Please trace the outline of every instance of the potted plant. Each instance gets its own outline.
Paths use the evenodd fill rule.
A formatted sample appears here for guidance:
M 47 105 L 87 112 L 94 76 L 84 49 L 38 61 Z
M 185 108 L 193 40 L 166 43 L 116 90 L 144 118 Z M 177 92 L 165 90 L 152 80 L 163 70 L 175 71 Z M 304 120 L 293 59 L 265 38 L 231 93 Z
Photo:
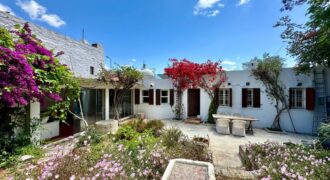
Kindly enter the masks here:
M 330 123 L 322 123 L 320 126 L 320 127 L 318 131 L 318 138 L 320 142 L 325 149 L 330 149 Z

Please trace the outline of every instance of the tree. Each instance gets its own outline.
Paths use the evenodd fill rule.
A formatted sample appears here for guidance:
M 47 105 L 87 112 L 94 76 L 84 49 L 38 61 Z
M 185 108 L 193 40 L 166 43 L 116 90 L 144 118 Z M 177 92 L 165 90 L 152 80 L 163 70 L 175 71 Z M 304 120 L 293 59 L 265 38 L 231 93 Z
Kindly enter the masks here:
M 291 122 L 295 131 L 296 131 L 290 114 L 288 102 L 285 92 L 286 87 L 279 79 L 280 74 L 282 70 L 284 59 L 279 56 L 271 56 L 265 52 L 262 59 L 256 58 L 252 59 L 253 62 L 257 62 L 257 65 L 255 69 L 252 69 L 252 74 L 256 79 L 261 81 L 265 87 L 267 95 L 271 101 L 275 101 L 275 105 L 277 112 L 272 124 L 271 129 L 277 130 L 281 130 L 280 120 L 280 116 L 283 112 L 287 110 L 290 116 Z
M 164 70 L 166 75 L 172 79 L 173 85 L 177 91 L 177 102 L 175 107 L 176 117 L 177 119 L 181 119 L 183 112 L 182 95 L 184 91 L 189 88 L 193 88 L 198 87 L 204 89 L 211 99 L 211 103 L 209 107 L 209 117 L 208 121 L 212 123 L 213 119 L 212 114 L 216 113 L 217 108 L 215 98 L 215 91 L 221 84 L 227 80 L 226 75 L 221 66 L 219 62 L 214 63 L 209 60 L 205 63 L 200 64 L 192 62 L 186 59 L 180 61 L 176 59 L 171 59 L 172 65 Z
M 135 68 L 131 66 L 119 66 L 116 68 L 108 70 L 105 67 L 101 66 L 101 71 L 99 75 L 99 78 L 104 82 L 111 85 L 112 86 L 114 90 L 113 103 L 114 119 L 119 120 L 120 117 L 119 106 L 122 102 L 122 99 L 125 93 L 127 93 L 132 88 L 136 85 L 137 82 L 143 79 L 143 74 L 140 72 Z
M 15 26 L 15 30 L 9 31 L 4 28 L 0 28 L 0 132 L 1 133 L 0 147 L 6 150 L 15 149 L 14 138 L 13 140 L 14 131 L 17 126 L 25 126 L 31 122 L 26 121 L 22 124 L 18 122 L 19 118 L 14 117 L 22 114 L 31 101 L 40 101 L 42 103 L 46 98 L 55 102 L 54 106 L 48 108 L 55 119 L 61 120 L 65 120 L 68 112 L 70 103 L 79 97 L 79 93 L 80 89 L 78 84 L 75 80 L 72 73 L 66 65 L 60 63 L 57 57 L 64 52 L 60 52 L 55 55 L 52 50 L 47 49 L 37 37 L 32 32 L 27 22 L 22 28 L 19 25 Z
M 176 95 L 176 103 L 174 109 L 174 111 L 176 115 L 176 119 L 182 119 L 183 112 L 184 106 L 183 108 L 182 98 L 183 92 L 188 88 L 196 86 L 194 83 L 195 83 L 194 79 L 195 77 L 194 73 L 198 66 L 196 63 L 193 63 L 186 59 L 184 59 L 180 61 L 176 59 L 170 59 L 170 62 L 173 64 L 169 67 L 164 69 L 165 75 L 166 75 L 170 78 L 171 78 L 173 85 L 177 92 Z
M 211 100 L 211 102 L 209 106 L 208 115 L 208 122 L 210 123 L 214 123 L 213 114 L 216 114 L 218 108 L 218 104 L 217 100 L 218 98 L 214 97 L 219 94 L 215 93 L 218 91 L 220 86 L 225 82 L 227 81 L 227 77 L 225 72 L 220 65 L 220 62 L 217 62 L 213 63 L 213 62 L 209 60 L 205 63 L 203 63 L 199 65 L 199 71 L 195 74 L 196 78 L 195 79 L 197 82 L 195 84 L 205 90 Z
M 297 58 L 297 65 L 296 70 L 303 73 L 310 72 L 311 69 L 316 66 L 330 67 L 330 2 L 327 0 L 283 0 L 283 6 L 281 11 L 291 11 L 294 7 L 299 6 L 306 4 L 308 5 L 308 9 L 306 14 L 310 19 L 304 24 L 298 24 L 293 22 L 289 16 L 285 16 L 280 19 L 274 27 L 286 27 L 281 36 L 284 40 L 288 42 L 288 46 L 287 49 L 289 54 Z

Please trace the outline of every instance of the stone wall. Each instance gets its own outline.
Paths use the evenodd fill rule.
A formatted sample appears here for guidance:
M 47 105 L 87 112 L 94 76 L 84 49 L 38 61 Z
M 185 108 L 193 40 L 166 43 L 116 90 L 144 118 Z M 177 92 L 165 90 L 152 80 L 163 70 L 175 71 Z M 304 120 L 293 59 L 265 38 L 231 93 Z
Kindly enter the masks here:
M 36 25 L 32 23 L 30 23 L 33 33 L 37 35 L 37 37 L 43 41 L 46 47 L 50 49 L 54 49 L 54 52 L 64 51 L 65 54 L 60 56 L 59 58 L 62 63 L 67 64 L 74 73 L 76 77 L 91 78 L 95 78 L 100 69 L 100 64 L 104 62 L 104 51 L 102 46 L 98 44 L 96 48 L 92 46 L 79 41 L 74 40 L 66 36 L 57 33 Z M 0 11 L 0 26 L 12 29 L 15 24 L 23 24 L 27 21 L 11 15 L 7 13 Z M 90 66 L 94 67 L 94 75 L 90 75 Z

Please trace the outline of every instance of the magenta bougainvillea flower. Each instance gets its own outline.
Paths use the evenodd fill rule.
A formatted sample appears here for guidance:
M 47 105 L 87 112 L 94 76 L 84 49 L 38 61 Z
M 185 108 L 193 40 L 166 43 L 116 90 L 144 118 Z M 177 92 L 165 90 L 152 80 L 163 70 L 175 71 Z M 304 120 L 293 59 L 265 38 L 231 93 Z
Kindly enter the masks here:
M 25 23 L 22 29 L 10 31 L 11 34 L 17 37 L 13 38 L 8 32 L 6 38 L 11 40 L 13 45 L 0 45 L 0 103 L 8 107 L 26 106 L 30 101 L 37 100 L 42 102 L 45 97 L 53 100 L 56 102 L 62 101 L 64 99 L 59 95 L 66 76 L 70 77 L 72 75 L 66 65 L 61 64 L 55 57 L 63 54 L 63 51 L 54 55 L 52 51 L 43 46 L 41 40 L 38 39 L 33 35 L 28 23 Z

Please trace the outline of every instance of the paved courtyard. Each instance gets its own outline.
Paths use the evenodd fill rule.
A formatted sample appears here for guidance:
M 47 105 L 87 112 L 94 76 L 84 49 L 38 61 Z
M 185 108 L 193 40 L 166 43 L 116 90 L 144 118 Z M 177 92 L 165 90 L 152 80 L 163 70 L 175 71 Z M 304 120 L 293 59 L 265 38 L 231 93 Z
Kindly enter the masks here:
M 285 142 L 289 142 L 301 144 L 301 140 L 312 141 L 315 137 L 311 136 L 289 133 L 287 135 L 281 134 L 277 134 L 269 133 L 262 129 L 254 129 L 254 135 L 248 135 L 245 137 L 238 137 L 230 135 L 223 135 L 216 133 L 215 126 L 208 124 L 201 124 L 197 125 L 193 124 L 186 124 L 181 121 L 167 120 L 163 120 L 167 128 L 168 127 L 174 127 L 178 128 L 182 130 L 184 134 L 188 135 L 189 137 L 198 136 L 206 137 L 209 136 L 210 140 L 210 146 L 213 156 L 214 165 L 223 168 L 234 168 L 241 169 L 242 165 L 241 161 L 238 155 L 239 149 L 239 145 L 243 145 L 249 142 L 255 143 L 259 143 L 264 142 L 268 140 L 281 143 Z

